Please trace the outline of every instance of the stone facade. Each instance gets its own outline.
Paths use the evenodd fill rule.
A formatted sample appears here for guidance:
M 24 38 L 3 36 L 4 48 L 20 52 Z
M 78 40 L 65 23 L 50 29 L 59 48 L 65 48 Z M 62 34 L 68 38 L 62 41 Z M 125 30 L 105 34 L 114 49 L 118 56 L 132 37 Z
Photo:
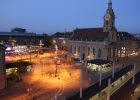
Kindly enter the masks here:
M 116 42 L 117 38 L 117 31 L 115 27 L 115 15 L 112 8 L 112 2 L 109 2 L 107 11 L 106 12 L 104 16 L 104 23 L 103 28 L 94 28 L 78 29 L 74 30 L 71 40 L 69 40 L 69 48 L 68 50 L 70 55 L 74 57 L 74 58 L 78 58 L 83 60 L 88 59 L 100 59 L 113 60 L 116 55 L 116 48 L 114 48 L 114 46 L 110 45 L 115 42 Z
M 137 51 L 137 49 L 135 49 L 136 45 L 135 39 L 133 36 L 126 32 L 117 32 L 117 30 L 115 26 L 115 15 L 112 6 L 112 2 L 113 1 L 109 0 L 108 7 L 104 16 L 103 28 L 88 28 L 76 29 L 74 30 L 71 38 L 68 42 L 68 49 L 69 55 L 80 60 L 99 59 L 109 60 L 111 61 L 115 60 L 119 60 L 120 58 L 127 57 L 132 54 L 132 53 Z M 130 44 L 131 42 L 131 46 Z
M 69 41 L 69 54 L 75 58 L 84 59 L 82 60 L 87 59 L 108 59 L 108 57 L 113 58 L 113 55 L 111 55 L 113 51 L 111 48 L 108 47 L 109 42 L 95 42 L 85 41 L 87 42 L 83 41 Z M 110 53 L 109 50 L 109 48 L 110 49 Z

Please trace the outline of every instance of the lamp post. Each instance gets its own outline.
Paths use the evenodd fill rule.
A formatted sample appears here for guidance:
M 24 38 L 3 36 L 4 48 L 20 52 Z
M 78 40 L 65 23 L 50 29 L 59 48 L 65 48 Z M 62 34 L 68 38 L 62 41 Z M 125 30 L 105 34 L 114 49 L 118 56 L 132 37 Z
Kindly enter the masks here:
M 82 70 L 81 68 L 80 75 L 80 98 L 82 98 L 82 93 L 83 81 L 83 77 Z
M 135 82 L 135 76 L 136 70 L 136 66 L 134 64 L 133 75 L 132 84 L 136 83 Z
M 30 60 L 30 64 L 31 62 L 31 44 L 29 48 Z
M 41 68 L 41 73 L 43 77 L 43 69 L 44 71 L 43 66 L 43 61 L 40 60 Z
M 115 60 L 113 60 L 112 72 L 112 78 L 114 78 L 114 74 L 115 66 Z
M 102 84 L 102 66 L 100 64 L 100 75 L 99 86 L 103 85 Z
M 109 77 L 108 81 L 107 94 L 107 100 L 110 100 L 110 96 L 111 86 L 111 79 Z
M 62 50 L 65 50 L 66 46 L 66 42 L 65 38 L 62 42 Z
M 55 58 L 55 63 L 56 67 L 55 72 L 55 76 L 57 76 L 57 62 Z

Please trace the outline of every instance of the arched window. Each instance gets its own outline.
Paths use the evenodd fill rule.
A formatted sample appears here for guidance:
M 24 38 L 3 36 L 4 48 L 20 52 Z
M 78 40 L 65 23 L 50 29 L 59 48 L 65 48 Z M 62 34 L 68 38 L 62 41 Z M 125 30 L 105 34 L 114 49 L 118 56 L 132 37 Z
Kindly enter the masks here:
M 88 57 L 90 54 L 90 47 L 88 47 Z
M 95 48 L 94 47 L 92 52 L 94 57 L 95 55 Z
M 108 20 L 106 20 L 106 24 L 108 27 Z
M 76 54 L 76 46 L 74 46 L 74 54 Z
M 80 55 L 80 45 L 78 48 L 78 52 Z
M 112 26 L 114 26 L 114 21 L 112 21 Z
M 98 58 L 102 57 L 101 56 L 101 49 L 99 47 L 98 54 Z

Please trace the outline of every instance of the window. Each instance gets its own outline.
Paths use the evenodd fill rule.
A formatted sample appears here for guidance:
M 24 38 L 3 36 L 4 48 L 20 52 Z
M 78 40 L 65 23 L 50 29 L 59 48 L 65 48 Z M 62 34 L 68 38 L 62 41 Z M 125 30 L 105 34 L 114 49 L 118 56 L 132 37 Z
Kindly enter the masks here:
M 88 46 L 88 57 L 90 54 L 90 48 Z
M 78 48 L 78 52 L 80 55 L 80 45 Z
M 101 56 L 101 49 L 99 47 L 98 54 L 98 58 L 102 57 Z
M 95 56 L 95 48 L 93 48 L 93 52 L 92 50 L 93 53 L 93 56 Z
M 114 26 L 114 22 L 112 20 L 112 26 Z
M 106 25 L 108 26 L 108 21 L 106 21 Z

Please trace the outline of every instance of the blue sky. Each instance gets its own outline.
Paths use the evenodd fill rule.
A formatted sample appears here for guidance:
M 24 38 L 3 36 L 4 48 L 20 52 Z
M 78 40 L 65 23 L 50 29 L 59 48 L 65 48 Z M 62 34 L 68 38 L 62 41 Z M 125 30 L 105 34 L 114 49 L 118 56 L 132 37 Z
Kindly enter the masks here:
M 108 2 L 108 0 L 0 0 L 0 31 L 10 31 L 11 29 L 12 28 L 17 27 L 26 28 L 28 32 L 47 33 L 53 33 L 58 31 L 63 32 L 66 27 L 66 31 L 71 31 L 77 27 L 80 28 L 102 27 L 103 25 L 103 17 L 107 8 Z M 133 33 L 140 33 L 140 4 L 140 0 L 112 0 L 113 4 L 113 8 L 117 18 L 116 21 L 116 26 L 118 30 L 123 31 L 127 31 Z

